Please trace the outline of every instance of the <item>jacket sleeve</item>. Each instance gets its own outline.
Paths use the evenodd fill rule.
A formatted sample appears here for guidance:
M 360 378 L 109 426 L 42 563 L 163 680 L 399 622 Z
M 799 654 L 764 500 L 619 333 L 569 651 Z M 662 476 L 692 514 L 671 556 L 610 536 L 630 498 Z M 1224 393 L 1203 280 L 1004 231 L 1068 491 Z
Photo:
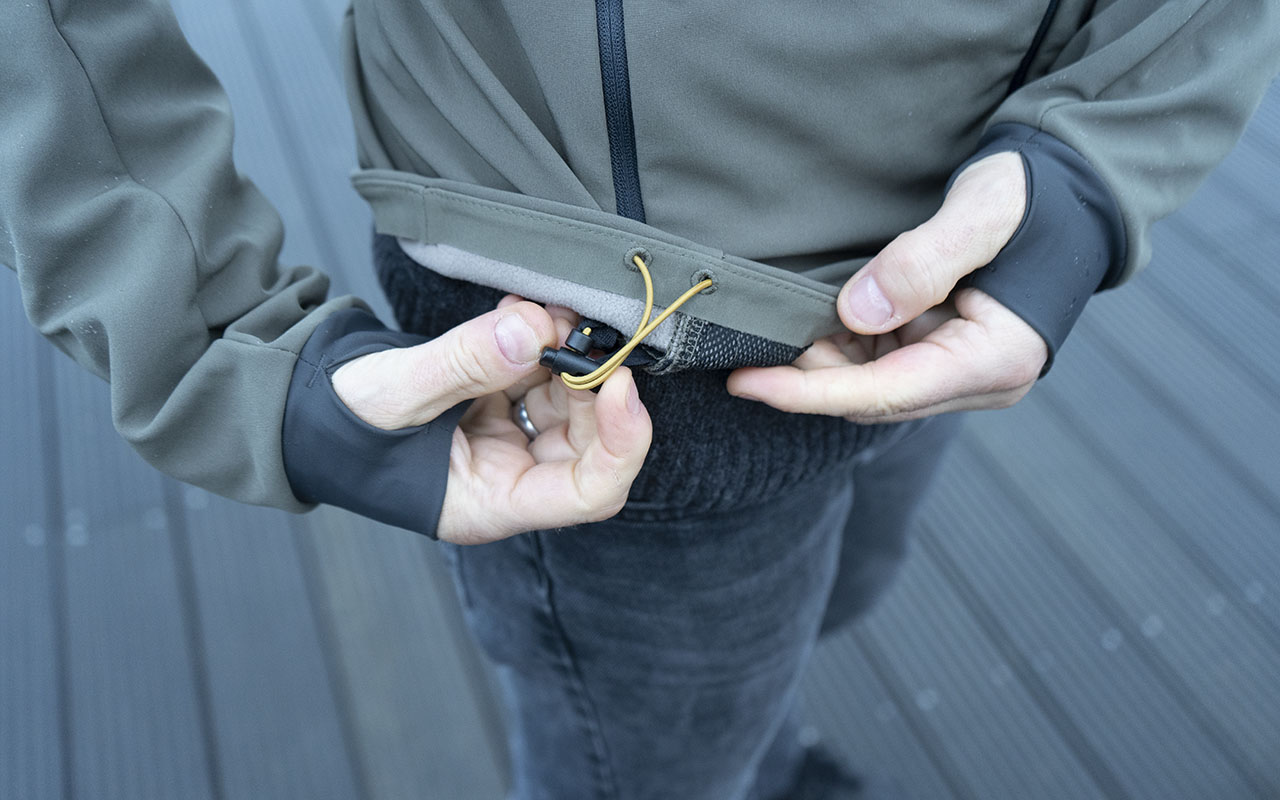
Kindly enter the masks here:
M 1044 68 L 1044 75 L 1012 91 L 990 120 L 977 154 L 954 172 L 953 178 L 973 161 L 999 151 L 1019 152 L 1027 172 L 1027 209 L 1020 229 L 991 263 L 962 282 L 986 291 L 1029 323 L 1048 343 L 1047 370 L 1093 292 L 1123 283 L 1151 259 L 1151 224 L 1180 206 L 1234 144 L 1280 66 L 1280 3 L 1261 0 L 1116 0 L 1098 3 L 1088 20 L 1062 22 L 1078 28 Z
M 1063 21 L 1078 28 L 1036 78 L 1012 93 L 989 120 L 990 127 L 1013 122 L 1047 133 L 1079 153 L 1112 192 L 1123 224 L 1125 251 L 1102 279 L 1101 289 L 1118 285 L 1147 264 L 1151 257 L 1150 228 L 1154 222 L 1177 209 L 1232 148 L 1280 67 L 1280 1 L 1266 0 L 1099 0 L 1086 21 Z
M 168 5 L 161 0 L 34 0 L 7 6 L 0 43 L 0 260 L 17 271 L 26 313 L 43 334 L 82 365 L 109 381 L 114 425 L 127 441 L 161 471 L 234 499 L 299 511 L 328 496 L 299 497 L 289 485 L 281 430 L 287 404 L 298 420 L 323 410 L 309 392 L 290 397 L 290 381 L 311 334 L 337 312 L 363 306 L 354 297 L 326 301 L 328 278 L 311 267 L 282 267 L 277 260 L 284 235 L 278 215 L 254 186 L 236 173 L 232 160 L 232 119 L 226 97 L 213 75 L 189 48 Z M 344 408 L 325 412 L 331 424 L 359 427 L 362 423 Z M 364 430 L 358 441 L 375 450 L 393 437 Z M 383 329 L 383 348 L 405 343 L 366 314 L 367 326 Z M 434 532 L 433 509 L 422 509 L 414 529 Z M 338 473 L 350 465 L 330 460 L 328 468 Z

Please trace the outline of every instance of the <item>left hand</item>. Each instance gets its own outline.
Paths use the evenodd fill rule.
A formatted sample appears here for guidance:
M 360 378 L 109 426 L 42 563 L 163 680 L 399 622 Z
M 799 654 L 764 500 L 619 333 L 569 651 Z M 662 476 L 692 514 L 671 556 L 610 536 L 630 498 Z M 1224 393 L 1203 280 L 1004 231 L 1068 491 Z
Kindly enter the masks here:
M 473 400 L 452 435 L 446 488 L 435 532 L 440 540 L 460 544 L 491 542 L 523 532 L 605 519 L 620 511 L 646 456 L 652 436 L 652 421 L 640 400 L 629 369 L 619 368 L 601 387 L 599 393 L 570 390 L 537 364 L 541 348 L 564 340 L 576 319 L 566 308 L 547 308 L 507 295 L 496 310 L 470 320 L 423 344 L 377 351 L 346 362 L 332 373 L 332 386 L 341 401 L 365 423 L 390 431 L 427 423 L 464 400 Z M 523 396 L 533 425 L 541 434 L 531 441 L 511 419 L 512 402 Z
M 1035 382 L 1049 354 L 1045 342 L 1026 322 L 988 295 L 972 287 L 952 293 L 959 279 L 990 262 L 1011 238 L 1023 218 L 1026 200 L 1024 167 L 1018 154 L 995 154 L 970 165 L 957 177 L 937 214 L 918 227 L 899 235 L 845 284 L 837 301 L 840 317 L 850 331 L 819 340 L 790 366 L 736 369 L 727 380 L 730 394 L 759 400 L 783 411 L 841 416 L 860 423 L 895 422 L 951 411 L 1007 407 L 1022 398 Z

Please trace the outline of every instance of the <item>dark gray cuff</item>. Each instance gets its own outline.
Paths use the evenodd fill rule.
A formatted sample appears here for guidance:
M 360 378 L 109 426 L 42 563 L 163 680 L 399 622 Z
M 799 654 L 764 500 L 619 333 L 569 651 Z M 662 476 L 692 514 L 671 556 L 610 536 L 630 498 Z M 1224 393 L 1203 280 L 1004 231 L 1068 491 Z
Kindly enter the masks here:
M 446 489 L 452 434 L 468 403 L 460 404 L 426 425 L 391 431 L 369 425 L 350 411 L 334 392 L 330 377 L 341 364 L 362 355 L 395 347 L 407 347 L 426 341 L 425 337 L 389 330 L 368 311 L 351 308 L 332 315 L 315 330 L 300 353 L 287 395 L 283 426 L 283 453 L 286 475 L 294 493 L 301 501 L 339 506 L 375 520 L 434 537 Z
M 1111 191 L 1084 157 L 1052 135 L 1023 124 L 1005 123 L 992 127 L 982 139 L 978 152 L 953 173 L 952 182 L 967 166 L 987 156 L 1007 150 L 1021 154 L 1027 175 L 1027 205 L 1023 221 L 1008 243 L 988 266 L 974 272 L 959 284 L 979 288 L 1017 314 L 1041 335 L 1048 347 L 1048 357 L 1042 375 L 1049 370 L 1057 351 L 1078 319 L 1091 294 L 1114 283 L 1125 258 L 1125 237 L 1120 211 Z

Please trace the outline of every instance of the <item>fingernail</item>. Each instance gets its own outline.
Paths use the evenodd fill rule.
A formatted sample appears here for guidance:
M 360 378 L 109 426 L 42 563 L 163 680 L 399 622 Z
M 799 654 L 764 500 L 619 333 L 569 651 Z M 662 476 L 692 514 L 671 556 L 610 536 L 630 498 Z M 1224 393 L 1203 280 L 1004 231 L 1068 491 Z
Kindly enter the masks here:
M 733 395 L 741 399 L 756 402 L 761 402 L 758 398 L 752 395 L 748 394 L 737 394 Z
M 525 365 L 538 359 L 541 349 L 541 343 L 536 333 L 522 318 L 519 314 L 513 313 L 500 319 L 495 326 L 495 336 L 499 349 L 508 360 L 516 364 Z
M 641 405 L 636 385 L 633 381 L 629 388 L 626 399 L 626 404 L 629 412 L 634 415 L 638 415 L 641 411 Z
M 893 314 L 893 306 L 880 288 L 873 275 L 868 274 L 854 284 L 852 288 L 846 293 L 845 304 L 847 315 L 871 328 L 879 328 L 889 321 Z

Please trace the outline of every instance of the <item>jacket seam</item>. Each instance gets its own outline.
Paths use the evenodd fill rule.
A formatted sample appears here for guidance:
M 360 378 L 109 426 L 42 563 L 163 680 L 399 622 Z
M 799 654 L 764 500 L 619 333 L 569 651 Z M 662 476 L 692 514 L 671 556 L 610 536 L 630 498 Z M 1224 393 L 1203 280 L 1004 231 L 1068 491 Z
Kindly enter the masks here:
M 1201 0 L 1194 10 L 1186 19 L 1167 35 L 1163 37 L 1159 45 L 1151 50 L 1141 58 L 1122 72 L 1116 75 L 1088 99 L 1091 101 L 1096 101 L 1101 98 L 1120 81 L 1127 77 L 1155 55 L 1164 51 L 1171 40 L 1178 36 L 1184 28 L 1203 12 L 1212 0 Z M 1057 106 L 1045 110 L 1042 118 L 1051 111 L 1056 110 Z
M 77 64 L 94 99 L 94 105 L 115 155 L 120 166 L 133 184 L 144 191 L 158 198 L 169 208 L 182 230 L 191 248 L 192 260 L 196 267 L 197 279 L 201 271 L 201 259 L 190 229 L 174 204 L 161 192 L 139 180 L 132 171 L 118 144 L 110 123 L 107 118 L 97 89 L 87 67 L 70 41 L 65 35 L 53 10 L 50 0 L 46 0 L 45 5 L 53 28 Z M 191 306 L 200 316 L 201 321 L 206 330 L 211 330 L 208 321 L 198 303 L 192 302 Z
M 1144 63 L 1162 50 L 1165 45 L 1195 19 L 1209 4 L 1212 0 L 1201 0 L 1194 12 L 1173 31 L 1163 38 L 1161 46 L 1155 48 L 1120 73 L 1114 76 L 1104 85 L 1087 97 L 1065 98 L 1056 103 L 1050 104 L 1041 112 L 1036 121 L 1035 127 L 1051 134 L 1045 127 L 1046 118 L 1053 113 L 1083 102 L 1095 102 L 1104 95 L 1119 82 L 1131 74 Z M 1088 55 L 1074 63 L 1087 60 Z

